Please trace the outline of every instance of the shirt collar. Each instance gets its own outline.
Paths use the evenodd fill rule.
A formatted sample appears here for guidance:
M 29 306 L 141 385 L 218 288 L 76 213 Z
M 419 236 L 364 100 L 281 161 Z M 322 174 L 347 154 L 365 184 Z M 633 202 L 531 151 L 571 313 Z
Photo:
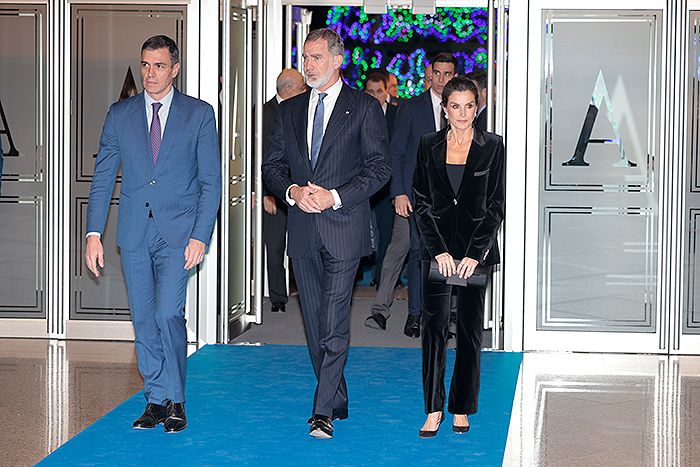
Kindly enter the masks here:
M 275 97 L 276 100 L 278 104 L 282 102 L 283 101 L 285 100 L 278 95 L 280 94 L 276 94 Z
M 441 105 L 442 100 L 440 96 L 438 96 L 434 93 L 432 89 L 428 91 L 430 94 L 433 107 L 435 107 L 439 105 Z
M 172 101 L 174 94 L 174 85 L 167 95 L 159 101 L 154 100 L 148 93 L 144 91 L 144 94 L 146 105 L 149 106 L 156 102 L 160 102 L 164 107 L 169 107 Z
M 341 91 L 343 83 L 342 79 L 338 78 L 338 79 L 328 90 L 324 91 L 328 96 L 325 98 L 329 98 L 334 101 L 339 95 Z M 319 92 L 317 89 L 313 89 L 311 93 L 311 99 L 314 99 L 318 97 Z

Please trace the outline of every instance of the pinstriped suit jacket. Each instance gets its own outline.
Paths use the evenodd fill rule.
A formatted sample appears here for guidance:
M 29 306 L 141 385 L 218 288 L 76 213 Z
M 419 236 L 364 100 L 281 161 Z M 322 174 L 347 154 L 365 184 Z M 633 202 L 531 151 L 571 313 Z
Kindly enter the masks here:
M 362 92 L 343 85 L 325 131 L 315 171 L 311 169 L 307 139 L 309 91 L 281 103 L 277 120 L 272 129 L 267 152 L 263 164 L 263 176 L 267 187 L 283 201 L 289 185 L 305 186 L 309 180 L 327 189 L 337 189 L 343 207 L 335 211 L 331 208 L 319 214 L 307 214 L 296 206 L 289 208 L 288 225 L 288 255 L 293 258 L 303 258 L 313 240 L 313 223 L 315 222 L 323 244 L 332 256 L 341 260 L 357 258 L 371 253 L 370 237 L 370 213 L 369 198 L 387 182 L 390 176 L 388 137 L 385 117 L 377 100 Z

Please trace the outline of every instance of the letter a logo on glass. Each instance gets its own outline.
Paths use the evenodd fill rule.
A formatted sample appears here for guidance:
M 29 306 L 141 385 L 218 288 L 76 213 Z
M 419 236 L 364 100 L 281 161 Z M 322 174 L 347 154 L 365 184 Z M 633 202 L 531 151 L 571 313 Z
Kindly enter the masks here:
M 626 156 L 622 139 L 602 71 L 600 70 L 596 80 L 590 103 L 576 147 L 573 155 L 570 160 L 562 163 L 563 166 L 589 166 L 589 163 L 585 161 L 584 157 L 589 143 L 606 144 L 617 144 L 619 152 L 619 160 L 612 165 L 615 167 L 637 167 L 636 163 L 630 161 Z M 591 138 L 591 134 L 599 111 L 603 103 L 605 103 L 607 120 L 610 122 L 615 137 L 609 138 Z

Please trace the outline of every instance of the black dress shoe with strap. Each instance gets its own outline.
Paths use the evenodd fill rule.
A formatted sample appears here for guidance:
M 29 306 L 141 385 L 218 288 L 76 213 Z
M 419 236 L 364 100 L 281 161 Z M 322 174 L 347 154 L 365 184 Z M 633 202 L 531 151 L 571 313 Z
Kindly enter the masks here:
M 333 438 L 333 425 L 331 420 L 329 417 L 321 415 L 313 415 L 309 435 L 315 438 L 320 439 L 329 439 Z
M 173 433 L 183 431 L 187 426 L 187 421 L 184 407 L 184 403 L 175 403 L 171 402 L 167 408 L 167 417 L 164 422 L 164 431 L 168 433 Z
M 152 403 L 148 403 L 143 414 L 138 419 L 133 422 L 132 427 L 135 429 L 151 429 L 156 427 L 159 423 L 163 423 L 167 416 L 167 408 L 163 405 Z

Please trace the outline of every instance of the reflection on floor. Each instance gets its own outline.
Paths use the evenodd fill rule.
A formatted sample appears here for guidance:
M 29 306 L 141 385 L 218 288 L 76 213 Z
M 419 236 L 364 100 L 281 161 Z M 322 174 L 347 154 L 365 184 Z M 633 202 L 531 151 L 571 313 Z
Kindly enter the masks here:
M 524 355 L 511 421 L 504 466 L 700 466 L 700 453 L 697 449 L 700 433 L 700 357 L 675 357 L 640 355 L 564 354 L 546 354 L 530 353 Z
M 0 439 L 0 464 L 10 466 L 32 465 L 119 404 L 141 388 L 141 380 L 137 370 L 133 344 L 129 343 L 0 339 L 0 418 L 5 428 Z

